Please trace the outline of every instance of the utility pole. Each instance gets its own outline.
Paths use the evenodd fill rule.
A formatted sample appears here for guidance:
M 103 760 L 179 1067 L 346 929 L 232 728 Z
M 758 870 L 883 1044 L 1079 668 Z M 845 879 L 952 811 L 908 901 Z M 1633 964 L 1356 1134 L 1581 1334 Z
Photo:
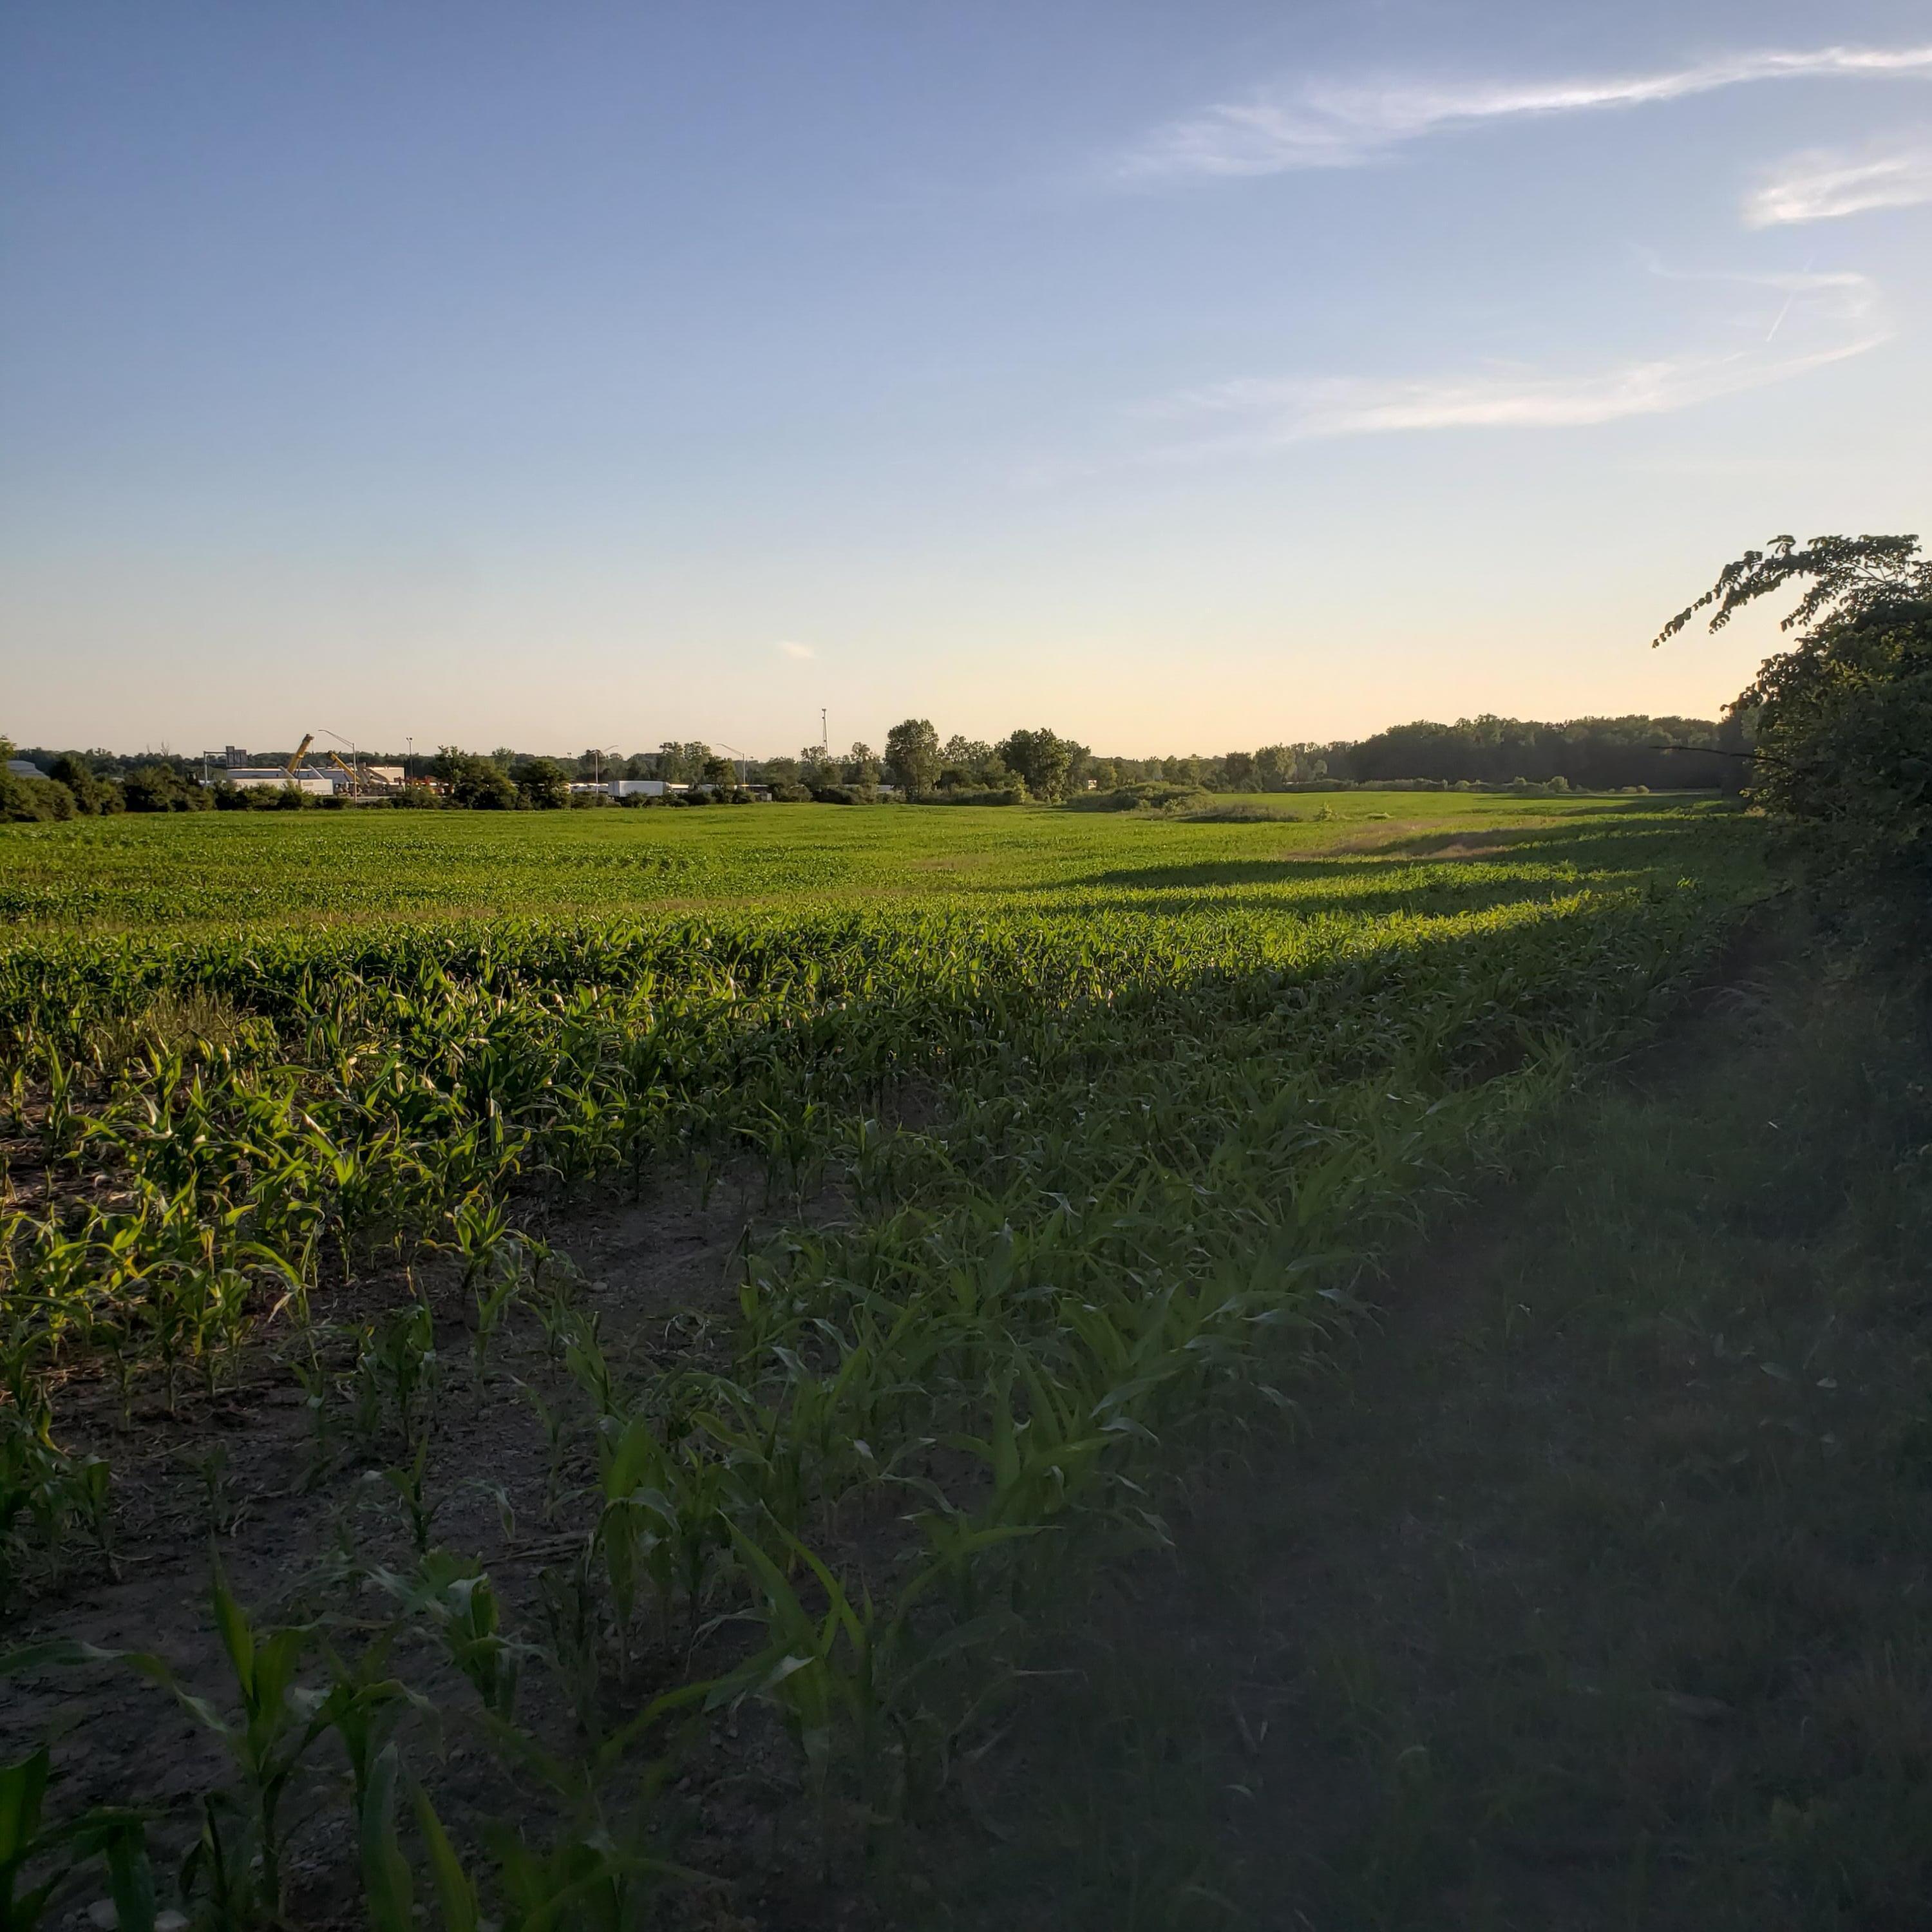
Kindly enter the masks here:
M 821 707 L 821 724 L 820 750 L 823 759 L 829 760 L 829 734 L 826 724 L 826 712 L 824 707 Z

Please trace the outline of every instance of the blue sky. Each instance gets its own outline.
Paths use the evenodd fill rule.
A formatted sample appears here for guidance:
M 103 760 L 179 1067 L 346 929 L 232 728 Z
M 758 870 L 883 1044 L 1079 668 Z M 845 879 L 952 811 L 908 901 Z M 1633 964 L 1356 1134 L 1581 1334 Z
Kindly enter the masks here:
M 23 742 L 270 746 L 325 728 L 366 744 L 644 745 L 692 736 L 772 752 L 814 738 L 821 704 L 841 743 L 913 713 L 976 736 L 1040 722 L 1114 752 L 1201 750 L 1359 733 L 1412 716 L 1715 710 L 1771 645 L 1770 619 L 1650 652 L 1649 635 L 1742 548 L 1780 531 L 1924 529 L 1932 363 L 1932 22 L 1919 5 L 1081 3 L 650 4 L 384 0 L 262 5 L 15 0 L 0 18 L 0 727 Z

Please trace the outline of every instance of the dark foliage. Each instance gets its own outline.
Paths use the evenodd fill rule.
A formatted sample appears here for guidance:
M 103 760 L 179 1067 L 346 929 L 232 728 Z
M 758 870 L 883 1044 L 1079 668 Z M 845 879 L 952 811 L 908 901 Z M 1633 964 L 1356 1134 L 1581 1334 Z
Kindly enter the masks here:
M 1148 781 L 1081 794 L 1069 802 L 1076 809 L 1102 812 L 1170 809 L 1192 806 L 1206 806 L 1213 796 L 1202 787 L 1155 781 Z
M 1084 748 L 1043 728 L 1040 729 L 1015 730 L 995 748 L 998 758 L 1023 782 L 1028 793 L 1035 798 L 1051 801 L 1064 799 L 1074 782 L 1077 766 L 1084 755 Z
M 98 776 L 90 762 L 77 753 L 67 752 L 54 760 L 48 773 L 53 781 L 65 787 L 73 798 L 76 811 L 82 815 L 99 815 L 123 808 L 120 787 Z
M 0 822 L 28 822 L 62 820 L 74 817 L 76 808 L 71 793 L 50 778 L 15 774 L 0 770 Z
M 938 782 L 942 765 L 942 752 L 936 730 L 928 719 L 908 719 L 891 728 L 885 742 L 885 770 L 891 782 L 910 798 L 916 798 L 931 790 Z
M 521 761 L 514 770 L 514 782 L 521 802 L 528 808 L 542 809 L 561 808 L 568 803 L 570 776 L 564 766 L 556 760 L 540 757 Z
M 1641 785 L 1652 790 L 1714 788 L 1725 783 L 1728 761 L 1717 752 L 1723 731 L 1719 724 L 1681 718 L 1636 716 L 1546 723 L 1484 716 L 1450 724 L 1419 722 L 1393 728 L 1352 746 L 1333 747 L 1326 759 L 1330 774 L 1363 782 L 1421 778 L 1492 784 L 1563 779 L 1571 789 L 1600 790 Z
M 1802 547 L 1786 536 L 1728 566 L 1710 591 L 1670 622 L 1657 641 L 1676 635 L 1700 610 L 1716 605 L 1709 628 L 1719 629 L 1739 607 L 1798 580 L 1809 586 L 1781 628 L 1804 629 L 1794 647 L 1768 659 L 1736 707 L 1755 729 L 1750 796 L 1784 825 L 1810 880 L 1830 898 L 1888 902 L 1922 914 L 1932 886 L 1932 564 L 1920 556 L 1914 536 L 1817 537 Z
M 122 781 L 125 809 L 135 813 L 178 812 L 209 809 L 213 803 L 210 794 L 172 764 L 158 762 L 136 765 Z
M 450 795 L 457 806 L 474 809 L 516 809 L 524 801 L 517 785 L 505 768 L 492 758 L 447 746 L 440 749 L 431 764 L 432 776 L 450 786 Z

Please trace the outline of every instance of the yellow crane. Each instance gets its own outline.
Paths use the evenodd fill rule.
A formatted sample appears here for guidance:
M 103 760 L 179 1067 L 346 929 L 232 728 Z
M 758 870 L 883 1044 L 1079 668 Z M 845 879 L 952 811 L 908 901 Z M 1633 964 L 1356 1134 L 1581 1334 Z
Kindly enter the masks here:
M 298 767 L 314 741 L 314 734 L 304 734 L 299 746 L 284 767 L 285 782 L 292 784 L 296 782 Z

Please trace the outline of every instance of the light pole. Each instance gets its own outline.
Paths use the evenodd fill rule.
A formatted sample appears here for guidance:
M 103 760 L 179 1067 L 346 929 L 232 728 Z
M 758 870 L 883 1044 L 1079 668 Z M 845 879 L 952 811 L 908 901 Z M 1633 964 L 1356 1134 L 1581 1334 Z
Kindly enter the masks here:
M 354 742 L 323 728 L 324 734 L 334 740 L 336 742 L 350 749 L 351 754 L 351 796 L 359 798 L 364 790 L 359 764 L 359 752 Z

